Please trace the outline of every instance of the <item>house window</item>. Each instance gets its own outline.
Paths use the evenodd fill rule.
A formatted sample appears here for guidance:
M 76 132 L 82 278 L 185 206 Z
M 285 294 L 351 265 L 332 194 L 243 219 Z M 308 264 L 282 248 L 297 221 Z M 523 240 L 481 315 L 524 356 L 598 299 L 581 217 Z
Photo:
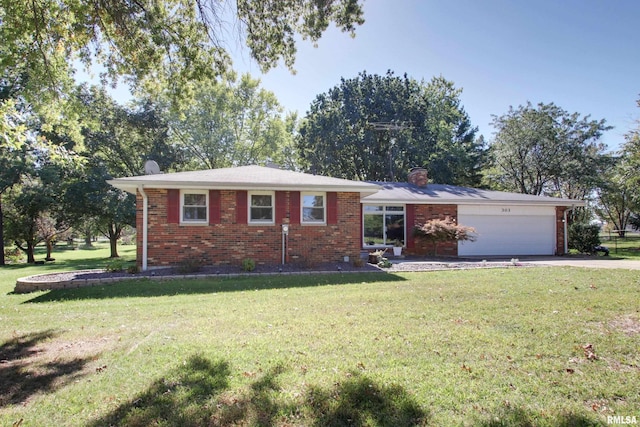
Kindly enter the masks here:
M 181 203 L 181 222 L 186 223 L 208 223 L 208 208 L 207 210 L 208 202 L 208 194 L 205 190 L 201 192 L 189 190 L 182 192 Z
M 249 195 L 249 223 L 265 223 L 274 224 L 274 201 L 275 197 L 273 192 L 251 192 Z
M 388 205 L 363 205 L 363 241 L 366 246 L 393 246 L 397 241 L 404 245 L 405 239 L 405 208 L 401 205 L 396 206 Z
M 313 224 L 322 224 L 326 223 L 326 198 L 325 193 L 301 193 L 302 201 L 302 207 L 301 205 L 302 213 L 302 223 Z

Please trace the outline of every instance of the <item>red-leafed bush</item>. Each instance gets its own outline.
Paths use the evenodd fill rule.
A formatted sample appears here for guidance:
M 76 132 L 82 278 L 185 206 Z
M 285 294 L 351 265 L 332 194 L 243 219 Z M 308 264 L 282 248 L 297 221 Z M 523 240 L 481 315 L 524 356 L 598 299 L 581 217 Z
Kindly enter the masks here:
M 477 237 L 476 230 L 472 227 L 457 224 L 451 217 L 448 216 L 443 219 L 433 219 L 421 224 L 415 226 L 413 232 L 416 237 L 425 239 L 432 242 L 434 246 L 434 254 L 437 255 L 437 245 L 442 242 L 459 241 L 475 241 Z

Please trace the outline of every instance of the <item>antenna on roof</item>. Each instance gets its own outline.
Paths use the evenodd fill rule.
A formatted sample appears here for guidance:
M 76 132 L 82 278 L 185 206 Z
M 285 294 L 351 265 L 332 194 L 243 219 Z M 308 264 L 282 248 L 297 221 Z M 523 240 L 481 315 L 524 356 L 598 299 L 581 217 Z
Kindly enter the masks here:
M 408 122 L 402 121 L 392 121 L 390 122 L 370 122 L 368 123 L 374 130 L 379 131 L 400 131 L 412 127 L 411 122 L 407 121 Z
M 395 135 L 393 133 L 402 131 L 405 129 L 412 128 L 412 125 L 410 121 L 392 121 L 388 122 L 370 122 L 368 123 L 374 131 L 381 132 L 386 132 L 391 134 L 390 140 L 389 155 L 389 174 L 391 181 L 395 181 L 395 177 L 393 171 L 393 150 L 395 145 L 396 139 Z
M 144 166 L 145 174 L 148 175 L 160 174 L 162 173 L 159 166 L 157 162 L 153 160 L 147 160 Z

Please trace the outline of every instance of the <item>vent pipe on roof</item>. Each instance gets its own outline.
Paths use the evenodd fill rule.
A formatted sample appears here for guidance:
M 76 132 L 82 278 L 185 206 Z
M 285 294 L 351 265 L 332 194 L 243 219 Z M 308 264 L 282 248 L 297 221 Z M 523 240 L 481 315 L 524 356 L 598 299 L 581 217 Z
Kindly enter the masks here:
M 408 182 L 419 187 L 423 187 L 427 186 L 428 182 L 428 175 L 427 170 L 421 167 L 416 167 L 411 169 L 408 175 Z

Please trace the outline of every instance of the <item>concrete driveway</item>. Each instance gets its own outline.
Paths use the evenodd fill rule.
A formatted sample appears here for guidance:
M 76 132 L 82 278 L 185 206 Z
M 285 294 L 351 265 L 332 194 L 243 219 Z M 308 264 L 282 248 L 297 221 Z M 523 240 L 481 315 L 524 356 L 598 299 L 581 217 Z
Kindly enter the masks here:
M 566 266 L 592 268 L 621 269 L 640 270 L 640 260 L 636 260 L 618 259 L 614 256 L 604 257 L 606 256 L 590 257 L 574 257 L 552 256 L 548 257 L 540 256 L 523 256 L 518 258 L 522 262 L 533 264 L 555 266 Z

